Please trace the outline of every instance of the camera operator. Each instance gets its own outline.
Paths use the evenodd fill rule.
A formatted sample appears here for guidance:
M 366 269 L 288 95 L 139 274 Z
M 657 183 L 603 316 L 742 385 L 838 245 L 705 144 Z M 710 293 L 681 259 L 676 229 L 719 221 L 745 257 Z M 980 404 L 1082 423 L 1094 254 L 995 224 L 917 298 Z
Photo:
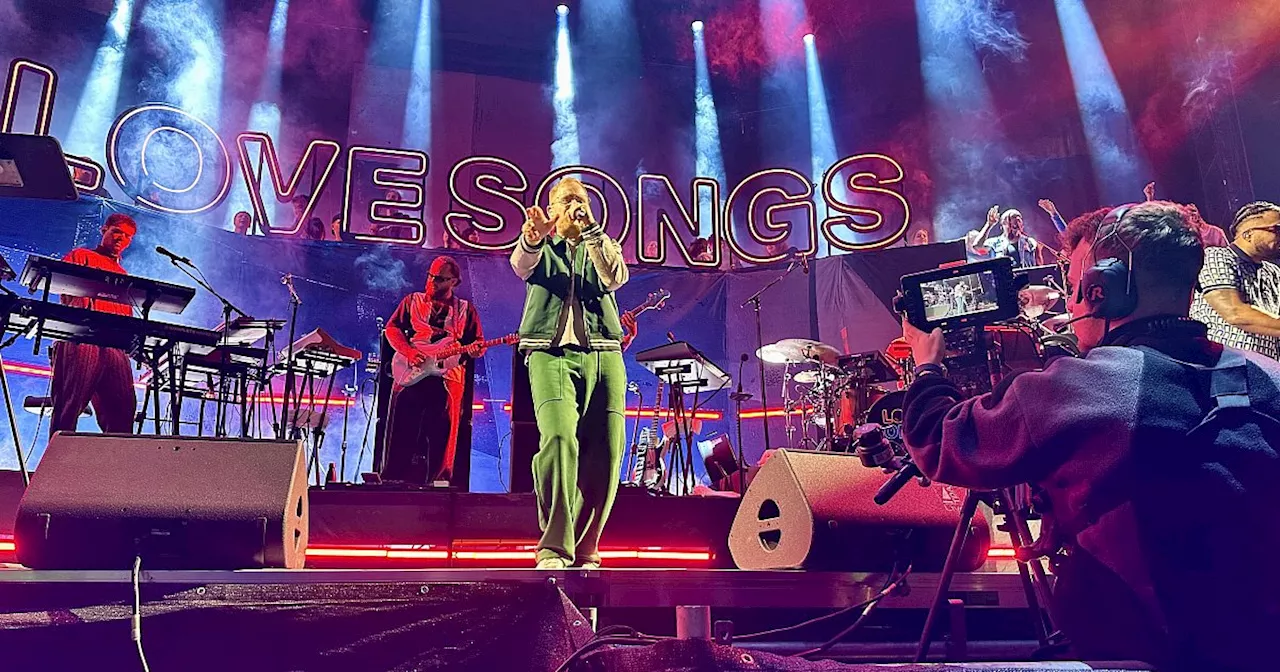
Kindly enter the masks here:
M 942 332 L 925 333 L 904 322 L 904 334 L 919 366 L 905 397 L 903 431 L 908 450 L 925 476 L 943 483 L 988 490 L 1032 482 L 1043 489 L 1049 504 L 1040 546 L 1051 550 L 1057 579 L 1051 612 L 1081 659 L 1141 659 L 1161 669 L 1264 669 L 1263 648 L 1280 629 L 1280 578 L 1265 565 L 1280 552 L 1280 421 L 1280 369 L 1274 361 L 1208 341 L 1205 326 L 1186 317 L 1203 258 L 1200 240 L 1176 204 L 1151 202 L 1073 221 L 1062 238 L 1070 259 L 1068 304 L 1084 358 L 1058 358 L 1045 369 L 1009 376 L 991 393 L 964 400 L 941 366 L 945 347 Z

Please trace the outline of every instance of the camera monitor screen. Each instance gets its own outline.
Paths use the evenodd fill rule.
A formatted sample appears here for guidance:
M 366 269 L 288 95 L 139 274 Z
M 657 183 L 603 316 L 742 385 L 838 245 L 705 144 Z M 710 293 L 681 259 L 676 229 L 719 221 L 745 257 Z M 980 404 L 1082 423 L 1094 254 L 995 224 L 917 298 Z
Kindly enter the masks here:
M 920 283 L 925 310 L 925 318 L 930 322 L 973 315 L 998 309 L 999 305 L 995 275 L 991 270 L 971 274 Z
M 1025 276 L 1015 276 L 1011 258 L 1000 258 L 947 267 L 903 276 L 901 302 L 894 304 L 914 326 L 927 331 L 939 326 L 945 331 L 958 328 L 979 326 L 1008 319 L 1017 315 L 1019 308 L 1017 292 L 1020 286 L 1025 284 Z

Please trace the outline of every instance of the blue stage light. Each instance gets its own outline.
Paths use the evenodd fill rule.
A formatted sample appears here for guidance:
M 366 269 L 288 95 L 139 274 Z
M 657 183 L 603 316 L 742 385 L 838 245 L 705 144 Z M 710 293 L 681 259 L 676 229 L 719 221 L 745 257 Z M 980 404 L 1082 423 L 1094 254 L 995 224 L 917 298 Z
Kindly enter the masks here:
M 431 143 L 432 77 L 434 66 L 434 44 L 436 12 L 434 5 L 437 0 L 419 0 L 420 6 L 413 52 L 410 83 L 407 94 L 403 128 L 402 146 L 430 153 Z
M 930 147 L 933 160 L 933 179 L 937 187 L 932 218 L 933 228 L 941 240 L 956 239 L 981 226 L 985 210 L 994 204 L 1008 204 L 1013 195 L 1007 182 L 995 178 L 994 172 L 1010 155 L 985 77 L 978 51 L 1002 54 L 1014 61 L 1022 58 L 1026 43 L 1011 25 L 1011 17 L 995 11 L 990 3 L 982 0 L 915 0 L 921 55 L 921 69 L 930 116 Z
M 283 64 L 283 58 L 289 8 L 289 0 L 275 0 L 269 26 L 267 50 L 257 99 L 251 107 L 247 129 L 267 134 L 279 148 L 281 119 L 279 102 Z M 242 211 L 252 211 L 247 188 L 242 179 L 235 179 L 225 215 L 225 229 L 232 230 L 235 213 Z M 273 221 L 281 206 L 275 201 L 270 179 L 264 179 L 261 191 L 261 199 Z
M 568 8 L 561 4 L 557 9 L 558 16 L 555 49 L 553 100 L 555 123 L 552 147 L 552 168 L 581 164 L 575 101 L 575 96 L 571 44 L 567 18 Z
M 696 176 L 714 178 L 723 185 L 726 181 L 718 124 L 718 117 L 711 84 L 704 36 L 700 22 L 695 22 L 694 36 L 695 68 L 695 120 Z M 699 196 L 699 221 L 707 224 L 706 229 L 699 234 L 706 238 L 711 235 L 710 224 L 714 219 L 711 208 L 719 206 L 711 201 L 711 194 L 704 191 Z
M 224 62 L 221 18 L 223 4 L 215 0 L 150 0 L 142 6 L 141 23 L 164 59 L 143 84 L 146 93 L 182 109 L 215 128 L 219 128 Z
M 1128 113 L 1125 100 L 1087 9 L 1082 0 L 1056 0 L 1055 4 L 1086 138 L 1089 146 L 1096 182 L 1102 202 L 1122 202 L 1136 200 L 1143 185 L 1149 179 L 1150 171 Z
M 134 6 L 133 0 L 116 0 L 113 10 L 107 22 L 73 118 L 65 144 L 67 152 L 89 157 L 105 166 L 104 140 L 117 113 L 118 97 L 125 53 L 128 45 Z
M 816 184 L 823 184 L 826 169 L 837 161 L 839 157 L 828 105 L 827 96 L 817 50 L 812 34 L 805 36 L 806 75 L 811 159 L 811 180 Z M 818 207 L 818 216 L 820 220 L 826 216 L 824 199 L 821 191 L 815 188 L 815 201 Z M 847 191 L 842 183 L 833 187 L 835 195 L 847 203 Z M 830 254 L 825 237 L 819 241 L 820 246 L 819 254 Z

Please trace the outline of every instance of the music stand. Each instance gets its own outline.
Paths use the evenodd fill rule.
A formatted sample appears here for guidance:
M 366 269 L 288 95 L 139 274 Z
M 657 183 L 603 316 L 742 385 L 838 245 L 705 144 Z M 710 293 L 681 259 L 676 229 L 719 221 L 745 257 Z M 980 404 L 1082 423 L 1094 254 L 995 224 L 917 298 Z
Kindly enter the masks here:
M 57 140 L 52 136 L 0 133 L 0 197 L 16 197 L 71 201 L 77 200 L 79 196 L 61 147 Z

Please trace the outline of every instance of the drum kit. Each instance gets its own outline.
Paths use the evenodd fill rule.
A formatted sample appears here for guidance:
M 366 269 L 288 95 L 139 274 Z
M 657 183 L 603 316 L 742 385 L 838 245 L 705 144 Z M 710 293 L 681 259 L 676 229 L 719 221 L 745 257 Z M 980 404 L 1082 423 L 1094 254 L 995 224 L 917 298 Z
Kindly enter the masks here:
M 782 391 L 787 446 L 798 449 L 852 452 L 855 428 L 866 423 L 879 424 L 887 440 L 900 453 L 903 448 L 900 428 L 902 421 L 904 391 L 911 382 L 914 365 L 910 348 L 902 338 L 896 339 L 883 351 L 844 355 L 835 347 L 816 340 L 788 338 L 764 346 L 755 353 L 764 363 L 784 366 Z M 1057 333 L 1069 316 L 1052 312 L 1059 306 L 1065 292 L 1056 287 L 1032 285 L 1020 290 L 1021 316 L 1008 324 L 989 327 L 996 359 L 1003 369 L 1040 368 L 1046 360 L 1046 348 L 1050 346 L 1069 348 L 1069 338 Z
M 787 445 L 794 448 L 843 452 L 850 450 L 854 428 L 865 422 L 883 422 L 882 417 L 896 425 L 901 423 L 901 393 L 896 388 L 905 381 L 901 372 L 911 370 L 908 364 L 878 351 L 846 356 L 832 346 L 815 340 L 791 338 L 766 345 L 756 353 L 764 362 L 785 366 L 782 388 Z M 909 349 L 902 343 L 892 352 L 909 357 Z M 887 431 L 892 442 L 900 432 Z

